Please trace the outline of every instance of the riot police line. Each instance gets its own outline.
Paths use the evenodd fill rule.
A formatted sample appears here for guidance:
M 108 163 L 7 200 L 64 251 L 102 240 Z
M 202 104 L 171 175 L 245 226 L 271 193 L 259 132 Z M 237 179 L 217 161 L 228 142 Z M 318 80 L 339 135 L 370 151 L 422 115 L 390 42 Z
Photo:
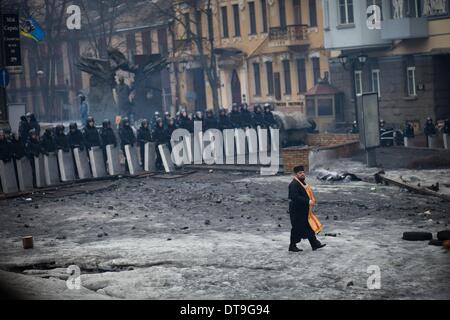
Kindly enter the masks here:
M 170 154 L 172 133 L 179 128 L 194 133 L 194 121 L 201 121 L 204 131 L 215 129 L 222 131 L 228 129 L 265 128 L 276 128 L 277 125 L 269 104 L 264 105 L 264 109 L 259 105 L 255 105 L 252 112 L 245 103 L 240 106 L 233 104 L 230 112 L 221 108 L 217 117 L 212 110 L 207 110 L 205 116 L 201 111 L 191 115 L 182 109 L 173 118 L 167 111 L 162 118 L 157 112 L 151 122 L 143 118 L 136 130 L 126 117 L 121 120 L 117 136 L 109 119 L 103 121 L 101 128 L 97 128 L 94 118 L 89 116 L 83 128 L 79 128 L 76 122 L 70 124 L 68 130 L 61 124 L 45 129 L 42 135 L 40 126 L 34 115 L 30 113 L 21 117 L 17 136 L 8 131 L 0 130 L 0 178 L 3 193 L 14 193 L 20 191 L 27 191 L 66 182 L 117 175 L 127 173 L 135 175 L 143 171 L 154 172 L 163 170 L 169 172 L 174 169 L 167 160 Z M 125 169 L 120 165 L 120 152 L 125 157 Z M 136 146 L 139 146 L 140 155 L 138 157 Z
M 390 147 L 395 145 L 400 146 L 410 147 L 414 145 L 412 141 L 416 138 L 416 134 L 413 123 L 406 121 L 403 130 L 395 129 L 391 127 L 387 127 L 385 121 L 381 119 L 379 124 L 380 132 L 380 145 L 384 147 Z M 426 148 L 438 148 L 437 143 L 438 135 L 442 133 L 443 147 L 445 149 L 449 149 L 449 145 L 450 123 L 449 119 L 445 119 L 441 124 L 435 123 L 431 117 L 428 117 L 425 122 L 423 133 L 426 139 Z M 351 133 L 359 133 L 358 126 L 355 120 L 352 126 Z

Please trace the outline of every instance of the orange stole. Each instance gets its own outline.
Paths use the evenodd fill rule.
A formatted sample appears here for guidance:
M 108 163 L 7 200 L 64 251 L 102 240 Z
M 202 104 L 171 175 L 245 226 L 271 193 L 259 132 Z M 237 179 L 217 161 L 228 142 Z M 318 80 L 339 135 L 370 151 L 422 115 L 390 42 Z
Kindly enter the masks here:
M 323 225 L 319 220 L 312 210 L 312 208 L 310 205 L 308 217 L 308 221 L 312 229 L 316 234 L 320 233 L 323 229 Z M 302 184 L 298 178 L 294 177 L 295 180 L 299 182 L 299 183 L 305 190 L 308 195 L 309 199 L 314 201 L 315 202 L 316 200 L 313 193 L 311 186 L 307 184 L 306 186 Z

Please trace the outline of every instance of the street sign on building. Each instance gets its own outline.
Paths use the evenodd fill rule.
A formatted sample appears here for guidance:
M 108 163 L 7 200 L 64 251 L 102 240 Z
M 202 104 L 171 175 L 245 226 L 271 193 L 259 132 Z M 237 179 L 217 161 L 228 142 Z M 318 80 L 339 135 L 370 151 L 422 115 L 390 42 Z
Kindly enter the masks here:
M 1 28 L 2 36 L 1 34 L 3 53 L 3 64 L 8 70 L 10 74 L 22 73 L 23 69 L 22 66 L 21 55 L 20 34 L 20 30 L 19 15 L 14 13 L 3 13 L 0 18 L 1 24 Z

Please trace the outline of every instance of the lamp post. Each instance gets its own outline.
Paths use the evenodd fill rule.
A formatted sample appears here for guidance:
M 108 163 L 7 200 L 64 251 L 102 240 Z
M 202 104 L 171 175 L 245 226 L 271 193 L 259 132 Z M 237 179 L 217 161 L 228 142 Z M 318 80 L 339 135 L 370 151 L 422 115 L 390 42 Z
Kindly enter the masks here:
M 350 70 L 351 75 L 352 89 L 352 93 L 354 102 L 355 114 L 355 121 L 359 127 L 358 107 L 355 76 L 355 72 L 358 68 L 362 70 L 369 57 L 365 54 L 361 53 L 357 56 L 340 55 L 338 59 L 341 64 L 345 70 Z

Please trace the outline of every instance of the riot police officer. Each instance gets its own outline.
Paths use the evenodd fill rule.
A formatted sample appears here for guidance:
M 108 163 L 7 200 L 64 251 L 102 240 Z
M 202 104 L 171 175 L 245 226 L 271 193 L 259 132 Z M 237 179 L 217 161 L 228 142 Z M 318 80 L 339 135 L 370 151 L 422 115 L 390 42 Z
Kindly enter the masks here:
M 266 128 L 276 128 L 277 124 L 274 116 L 271 110 L 271 106 L 268 103 L 264 105 L 264 112 L 263 116 Z
M 137 133 L 137 142 L 139 143 L 140 149 L 140 153 L 142 162 L 144 163 L 145 151 L 145 144 L 152 141 L 152 136 L 148 121 L 149 120 L 145 119 L 141 122 L 141 125 Z
M 89 151 L 92 147 L 101 146 L 100 136 L 98 131 L 96 127 L 95 126 L 95 121 L 93 117 L 89 116 L 87 120 L 86 125 L 83 132 L 84 140 L 87 148 Z
M 136 138 L 133 130 L 131 127 L 129 119 L 126 116 L 122 121 L 121 126 L 119 130 L 119 135 L 121 142 L 121 148 L 124 152 L 125 148 L 125 145 L 129 145 L 134 146 L 136 142 Z
M 42 153 L 46 155 L 49 155 L 49 153 L 52 153 L 56 151 L 56 146 L 53 135 L 52 129 L 49 128 L 45 129 L 45 130 L 41 140 L 41 145 Z
M 262 114 L 261 107 L 258 103 L 254 106 L 253 123 L 254 127 L 257 128 L 258 126 L 263 127 L 264 127 L 265 123 L 264 119 L 264 115 Z
M 68 137 L 66 135 L 64 131 L 65 131 L 64 125 L 61 124 L 56 126 L 55 130 L 55 134 L 54 138 L 57 151 L 58 150 L 63 150 L 63 152 L 68 152 L 70 148 Z
M 112 130 L 111 122 L 109 119 L 105 119 L 102 124 L 102 127 L 100 132 L 100 136 L 103 148 L 106 148 L 107 145 L 114 145 L 115 148 L 117 145 L 117 139 L 113 129 Z
M 218 122 L 216 118 L 212 109 L 208 109 L 206 112 L 206 116 L 204 120 L 204 126 L 203 130 L 206 131 L 210 129 L 217 129 L 218 127 Z
M 252 128 L 253 126 L 253 120 L 252 115 L 249 109 L 248 110 L 248 105 L 247 103 L 243 103 L 241 106 L 241 124 L 242 128 Z
M 82 133 L 78 128 L 76 123 L 74 122 L 69 125 L 68 142 L 71 149 L 79 148 L 81 152 L 82 151 L 84 150 L 85 143 L 83 134 Z
M 232 110 L 229 116 L 230 118 L 231 123 L 234 129 L 235 128 L 241 128 L 242 124 L 241 118 L 241 114 L 238 107 L 237 103 L 233 103 L 232 106 Z
M 222 108 L 219 111 L 219 115 L 218 124 L 219 130 L 223 131 L 224 130 L 229 129 L 233 129 L 233 125 L 230 120 L 229 116 L 227 114 L 226 109 Z

